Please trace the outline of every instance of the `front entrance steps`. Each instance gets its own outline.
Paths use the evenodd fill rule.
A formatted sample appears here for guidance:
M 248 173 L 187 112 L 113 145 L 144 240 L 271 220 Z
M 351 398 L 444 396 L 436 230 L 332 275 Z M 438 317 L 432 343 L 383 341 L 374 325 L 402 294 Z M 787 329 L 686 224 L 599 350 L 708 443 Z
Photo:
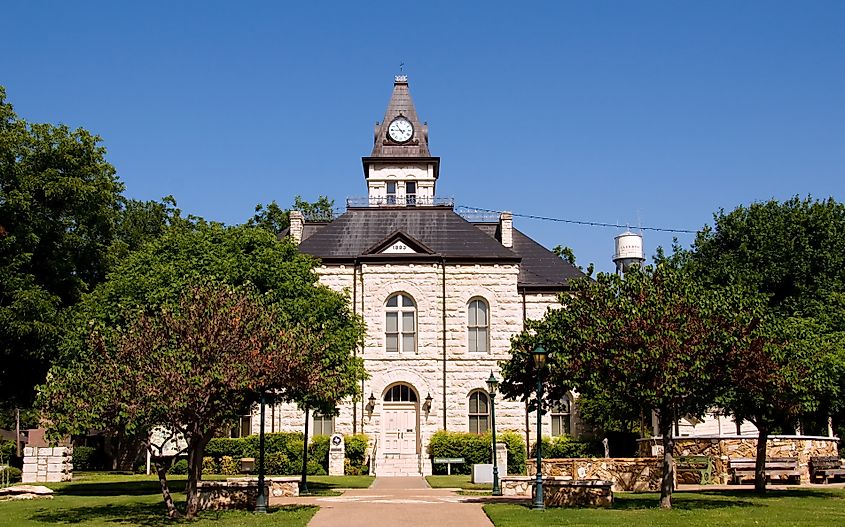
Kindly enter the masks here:
M 376 465 L 375 475 L 378 477 L 398 477 L 419 476 L 426 475 L 431 473 L 430 464 L 427 459 L 420 459 L 420 455 L 416 454 L 383 454 L 378 461 Z M 421 460 L 422 462 L 422 471 L 421 468 Z

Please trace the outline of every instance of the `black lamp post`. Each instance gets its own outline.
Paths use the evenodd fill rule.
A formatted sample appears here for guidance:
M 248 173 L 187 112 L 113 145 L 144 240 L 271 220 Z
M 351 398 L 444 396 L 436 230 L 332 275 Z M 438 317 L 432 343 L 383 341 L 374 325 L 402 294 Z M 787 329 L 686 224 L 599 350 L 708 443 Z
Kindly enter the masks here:
M 492 496 L 501 496 L 502 494 L 499 482 L 497 459 L 497 445 L 496 436 L 495 413 L 495 398 L 499 382 L 491 370 L 491 374 L 487 382 L 490 401 L 491 422 L 492 436 L 493 464 L 493 479 Z
M 532 351 L 532 356 L 537 378 L 537 435 L 535 448 L 536 450 L 536 479 L 533 509 L 545 509 L 543 494 L 542 483 L 542 416 L 541 408 L 542 402 L 542 372 L 548 353 L 543 347 L 539 346 Z
M 265 427 L 265 393 L 262 389 L 260 397 L 260 419 L 259 442 L 258 484 L 258 489 L 255 513 L 267 513 L 267 497 L 265 491 L 265 466 L 264 462 L 265 446 L 265 435 L 264 431 Z

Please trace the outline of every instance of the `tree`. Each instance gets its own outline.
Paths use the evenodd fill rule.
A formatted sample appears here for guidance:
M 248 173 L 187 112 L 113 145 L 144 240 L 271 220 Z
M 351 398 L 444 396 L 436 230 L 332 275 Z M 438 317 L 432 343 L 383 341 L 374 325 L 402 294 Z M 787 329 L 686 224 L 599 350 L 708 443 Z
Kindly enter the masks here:
M 362 320 L 350 311 L 346 297 L 318 284 L 312 257 L 299 253 L 290 240 L 280 240 L 264 229 L 243 226 L 225 227 L 218 224 L 198 223 L 190 228 L 172 228 L 129 255 L 110 275 L 109 280 L 101 284 L 74 309 L 71 326 L 64 341 L 62 359 L 52 367 L 49 380 L 42 390 L 42 401 L 56 433 L 82 432 L 90 428 L 135 432 L 147 438 L 154 426 L 164 425 L 187 434 L 192 478 L 201 478 L 201 457 L 207 438 L 237 416 L 244 402 L 254 402 L 260 393 L 269 392 L 286 401 L 298 401 L 305 397 L 340 399 L 354 395 L 364 374 L 362 362 L 351 355 L 363 332 Z M 148 372 L 153 377 L 138 388 L 148 390 L 147 399 L 123 398 L 103 387 L 90 388 L 90 372 L 105 354 Z M 249 385 L 248 392 L 240 381 L 228 379 L 225 364 L 233 359 L 224 348 L 263 350 L 281 346 L 279 353 L 286 353 L 288 344 L 295 345 L 295 357 L 267 354 L 275 363 L 258 369 L 288 368 L 268 381 L 242 373 Z M 207 295 L 198 297 L 197 304 L 186 304 L 185 293 L 194 289 L 198 282 L 250 290 L 250 302 L 258 302 L 269 311 L 254 322 L 247 319 L 227 323 L 225 315 L 231 305 L 244 305 L 239 296 L 228 303 L 221 300 L 219 313 Z M 161 384 L 169 384 L 167 394 L 182 406 L 163 404 L 154 391 Z M 114 374 L 129 379 L 109 382 L 118 386 L 141 381 L 123 368 Z M 225 340 L 238 332 L 254 332 L 256 341 Z M 240 363 L 232 370 L 238 372 L 255 367 L 255 363 Z M 170 335 L 148 343 L 139 337 L 146 335 Z M 205 333 L 205 326 L 222 328 L 219 333 Z M 112 402 L 133 406 L 134 414 Z M 207 399 L 196 387 L 211 391 Z M 164 416 L 156 405 L 163 405 L 168 414 Z M 188 513 L 195 509 L 189 499 Z M 260 325 L 266 333 L 254 329 Z
M 64 125 L 31 124 L 19 118 L 5 98 L 5 90 L 0 86 L 0 410 L 30 405 L 34 396 L 34 386 L 43 380 L 59 340 L 61 311 L 77 302 L 85 292 L 104 279 L 108 266 L 108 250 L 113 238 L 122 185 L 115 175 L 114 169 L 105 159 L 105 150 L 100 144 L 100 138 L 83 129 L 71 130 Z
M 293 207 L 289 209 L 283 209 L 274 201 L 267 205 L 258 204 L 255 208 L 255 213 L 246 225 L 262 227 L 278 235 L 290 226 L 290 210 L 296 210 L 302 212 L 305 218 L 314 221 L 331 221 L 333 217 L 334 200 L 330 200 L 325 196 L 320 196 L 316 202 L 307 202 L 300 197 L 296 195 Z
M 845 340 L 845 301 L 845 206 L 831 198 L 823 201 L 795 197 L 782 203 L 774 200 L 739 207 L 729 213 L 721 209 L 714 217 L 714 227 L 707 226 L 698 233 L 692 249 L 683 256 L 689 269 L 708 287 L 739 287 L 765 298 L 771 331 L 765 344 L 758 343 L 744 355 L 736 356 L 733 380 L 736 386 L 722 403 L 739 417 L 753 422 L 759 428 L 756 480 L 757 491 L 764 491 L 765 439 L 772 431 L 793 426 L 796 419 L 813 414 L 842 415 L 845 390 L 845 354 L 841 345 Z
M 589 277 L 591 277 L 594 271 L 594 265 L 592 262 L 588 265 L 586 270 L 581 266 L 576 264 L 576 258 L 574 252 L 570 247 L 558 245 L 551 250 L 554 254 L 568 262 L 572 265 L 575 266 Z
M 765 468 L 767 453 L 767 442 L 770 434 L 786 423 L 794 423 L 799 416 L 817 409 L 820 401 L 825 399 L 825 394 L 836 390 L 837 366 L 834 358 L 841 342 L 834 344 L 826 339 L 818 339 L 819 328 L 812 327 L 811 319 L 788 319 L 784 321 L 772 316 L 767 323 L 770 327 L 758 332 L 747 347 L 735 349 L 727 362 L 730 374 L 726 392 L 719 398 L 720 406 L 738 419 L 751 421 L 758 429 L 755 469 L 755 491 L 764 493 L 766 486 Z
M 673 423 L 682 415 L 701 415 L 712 405 L 726 380 L 722 365 L 728 352 L 748 337 L 756 320 L 743 304 L 743 296 L 724 291 L 712 291 L 700 286 L 682 270 L 665 262 L 654 267 L 634 268 L 623 278 L 613 274 L 599 274 L 595 281 L 583 280 L 575 281 L 571 294 L 561 298 L 564 308 L 549 311 L 542 320 L 530 323 L 525 332 L 515 337 L 512 344 L 515 350 L 530 349 L 541 343 L 550 353 L 547 377 L 549 400 L 554 400 L 571 388 L 591 398 L 605 392 L 613 393 L 630 408 L 651 407 L 657 414 L 664 447 L 660 506 L 670 508 L 673 485 Z M 504 392 L 510 395 L 525 394 L 525 352 L 517 352 L 511 360 L 503 364 Z

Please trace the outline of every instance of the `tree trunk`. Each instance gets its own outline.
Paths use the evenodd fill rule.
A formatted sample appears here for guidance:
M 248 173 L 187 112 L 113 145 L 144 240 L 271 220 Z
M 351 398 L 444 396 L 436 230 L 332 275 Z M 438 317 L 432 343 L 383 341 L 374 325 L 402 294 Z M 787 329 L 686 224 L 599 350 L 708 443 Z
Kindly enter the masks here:
M 758 425 L 758 429 L 757 450 L 755 464 L 755 492 L 760 493 L 765 493 L 766 489 L 766 481 L 765 468 L 767 452 L 767 444 L 769 432 L 767 427 Z
M 674 416 L 665 411 L 660 411 L 659 420 L 659 425 L 663 443 L 663 454 L 660 507 L 668 510 L 672 508 L 672 493 L 674 489 L 674 462 L 673 458 L 674 448 L 674 443 L 673 426 Z
M 199 509 L 198 482 L 202 480 L 202 470 L 204 449 L 208 441 L 205 437 L 195 432 L 195 436 L 189 445 L 188 454 L 188 477 L 186 485 L 186 519 L 193 519 L 197 513 Z
M 155 457 L 153 461 L 159 481 L 164 501 L 167 508 L 167 517 L 173 519 L 180 518 L 181 514 L 176 507 L 171 494 L 169 490 L 169 486 L 167 482 L 167 471 L 172 464 L 174 458 L 167 458 Z

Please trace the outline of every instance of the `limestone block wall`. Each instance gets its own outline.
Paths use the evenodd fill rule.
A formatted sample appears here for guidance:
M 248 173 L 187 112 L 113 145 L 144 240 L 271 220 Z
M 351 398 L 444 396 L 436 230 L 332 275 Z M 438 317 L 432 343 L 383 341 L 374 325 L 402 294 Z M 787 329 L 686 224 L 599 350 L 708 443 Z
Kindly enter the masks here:
M 646 457 L 642 458 L 582 458 L 548 459 L 542 460 L 542 473 L 544 477 L 559 477 L 564 479 L 583 480 L 603 480 L 613 482 L 613 491 L 632 491 L 636 492 L 655 491 L 660 490 L 660 481 L 662 477 L 662 461 L 657 458 Z M 536 475 L 536 465 L 528 462 L 528 476 Z
M 500 377 L 498 362 L 509 357 L 510 337 L 523 329 L 523 315 L 542 317 L 548 306 L 559 307 L 557 294 L 550 293 L 521 295 L 517 290 L 519 266 L 515 264 L 446 264 L 445 269 L 437 263 L 387 263 L 352 265 L 321 265 L 316 270 L 321 283 L 347 295 L 355 313 L 363 315 L 367 329 L 362 349 L 356 352 L 364 358 L 370 378 L 363 383 L 364 399 L 372 393 L 376 400 L 373 411 L 361 410 L 367 404 L 346 402 L 339 407 L 340 415 L 335 418 L 335 430 L 341 433 L 352 433 L 354 411 L 357 431 L 369 434 L 371 441 L 381 433 L 384 393 L 391 385 L 402 382 L 411 385 L 418 394 L 419 422 L 419 443 L 423 454 L 432 434 L 444 427 L 444 408 L 446 429 L 454 431 L 468 431 L 468 400 L 474 390 L 486 390 L 485 382 L 491 371 Z M 417 311 L 417 347 L 413 351 L 387 352 L 385 348 L 385 303 L 390 296 L 401 291 L 414 299 Z M 469 301 L 481 297 L 489 304 L 489 345 L 487 352 L 470 352 L 468 348 L 467 320 Z M 525 403 L 496 398 L 497 431 L 517 431 L 522 435 L 526 432 Z M 299 431 L 303 429 L 304 413 L 293 405 L 282 404 L 267 412 L 268 431 Z M 433 403 L 428 413 L 422 410 L 423 401 L 430 394 Z M 544 419 L 543 433 L 550 436 L 551 424 L 548 417 Z M 529 429 L 533 438 L 536 416 L 529 419 Z M 253 431 L 258 432 L 258 419 L 253 418 Z M 444 341 L 446 351 L 444 392 Z M 572 428 L 578 433 L 577 419 Z
M 714 479 L 725 483 L 729 481 L 728 464 L 729 459 L 748 458 L 756 458 L 757 438 L 752 436 L 701 436 L 677 438 L 675 442 L 675 456 L 699 455 L 712 457 L 714 461 Z M 838 447 L 839 437 L 795 436 L 770 436 L 767 445 L 767 458 L 779 457 L 797 458 L 801 473 L 800 480 L 802 484 L 810 482 L 809 459 L 815 456 L 838 456 Z M 662 456 L 662 439 L 658 437 L 639 440 L 639 450 L 641 456 Z
M 72 459 L 73 447 L 24 447 L 24 459 L 22 471 L 22 483 L 71 481 L 73 469 Z

